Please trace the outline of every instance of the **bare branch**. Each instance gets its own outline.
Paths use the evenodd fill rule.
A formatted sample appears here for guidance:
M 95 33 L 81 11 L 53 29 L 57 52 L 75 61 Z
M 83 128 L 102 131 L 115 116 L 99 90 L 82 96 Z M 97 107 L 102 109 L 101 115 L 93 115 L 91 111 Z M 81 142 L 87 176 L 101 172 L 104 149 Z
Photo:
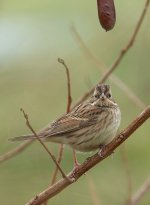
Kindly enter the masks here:
M 68 95 L 67 110 L 67 114 L 70 110 L 71 104 L 72 102 L 71 91 L 70 76 L 69 70 L 64 60 L 59 58 L 58 57 L 58 62 L 62 64 L 65 68 L 66 69 L 67 81 Z
M 64 149 L 64 145 L 62 144 L 61 143 L 59 150 L 57 161 L 59 165 L 60 165 L 60 164 L 62 160 L 63 153 Z M 57 176 L 58 172 L 58 170 L 57 165 L 54 171 L 54 173 L 52 177 L 51 184 L 53 185 L 56 181 Z
M 144 8 L 140 17 L 134 30 L 133 34 L 129 40 L 127 44 L 122 50 L 112 65 L 103 75 L 100 81 L 98 82 L 100 83 L 104 83 L 106 80 L 112 73 L 117 67 L 125 55 L 133 45 L 135 41 L 137 35 L 141 26 L 149 6 L 150 0 L 147 0 L 145 4 Z M 94 87 L 85 94 L 77 103 L 78 104 L 79 104 L 83 101 L 87 99 L 92 93 L 94 90 L 95 85 Z M 90 55 L 92 55 L 89 52 L 87 53 Z M 132 92 L 132 96 L 136 97 L 135 96 L 135 94 L 134 96 Z M 94 58 L 95 60 L 95 57 Z M 126 87 L 127 89 L 127 86 Z M 131 91 L 130 92 L 131 94 Z
M 62 160 L 63 153 L 64 149 L 64 145 L 62 144 L 60 144 L 59 152 L 58 155 L 57 162 L 60 166 L 60 164 Z M 57 179 L 58 170 L 58 168 L 56 165 L 54 172 L 52 176 L 51 183 L 52 186 L 56 181 Z M 44 202 L 44 205 L 47 205 L 48 204 L 48 200 Z
M 0 163 L 2 163 L 10 159 L 15 156 L 19 153 L 23 152 L 25 148 L 26 149 L 32 142 L 33 144 L 33 140 L 29 140 L 31 141 L 24 142 L 17 147 L 9 151 L 3 155 L 0 156 Z
M 127 187 L 128 185 L 127 189 L 128 193 L 126 202 L 124 203 L 127 205 L 129 205 L 131 203 L 132 191 L 132 183 L 131 172 L 129 164 L 129 162 L 126 149 L 125 144 L 123 144 L 120 149 L 121 153 L 122 160 L 124 165 L 124 169 L 126 174 L 127 180 Z
M 131 205 L 137 205 L 146 193 L 146 192 L 150 191 L 150 178 L 148 178 L 145 182 L 137 191 L 133 196 L 131 200 Z
M 116 85 L 128 96 L 130 100 L 134 102 L 139 108 L 144 109 L 146 106 L 144 102 L 140 99 L 139 98 L 122 80 L 114 74 L 112 72 L 110 76 L 107 77 L 111 80 L 109 81 L 113 82 Z M 101 66 L 101 62 L 99 60 L 88 48 L 78 32 L 74 26 L 71 26 L 71 30 L 76 40 L 79 44 L 81 48 L 84 52 L 87 55 L 88 59 L 92 60 L 92 61 L 96 66 L 97 67 L 98 67 L 104 74 L 105 70 L 103 67 L 107 68 L 106 67 L 105 65 Z M 101 83 L 101 82 L 102 81 L 98 82 Z
M 92 178 L 89 174 L 87 175 L 88 174 L 84 174 L 87 176 L 87 180 L 88 182 L 89 188 L 93 203 L 91 204 L 96 205 L 101 205 L 101 203 L 98 196 L 96 187 L 95 186 L 94 182 Z
M 26 120 L 26 124 L 27 126 L 35 136 L 37 139 L 41 144 L 49 155 L 55 164 L 58 168 L 60 172 L 62 175 L 62 177 L 67 179 L 68 180 L 69 180 L 66 176 L 57 162 L 56 158 L 55 157 L 47 147 L 37 134 L 34 130 L 30 124 L 28 117 L 28 116 L 23 109 L 21 109 L 22 113 L 23 113 L 24 117 Z
M 113 141 L 103 149 L 102 148 L 101 157 L 98 153 L 87 159 L 84 163 L 79 166 L 77 170 L 72 172 L 67 175 L 67 177 L 72 178 L 76 181 L 77 180 L 86 172 L 97 164 L 99 163 L 106 158 L 121 144 L 143 124 L 150 116 L 150 106 L 148 106 L 134 121 L 129 124 L 127 128 L 124 129 Z M 72 181 L 70 181 L 64 178 L 60 180 L 53 185 L 49 187 L 45 190 L 29 201 L 26 205 L 39 205 L 48 199 L 51 198 L 60 192 L 68 186 L 73 183 L 73 179 Z

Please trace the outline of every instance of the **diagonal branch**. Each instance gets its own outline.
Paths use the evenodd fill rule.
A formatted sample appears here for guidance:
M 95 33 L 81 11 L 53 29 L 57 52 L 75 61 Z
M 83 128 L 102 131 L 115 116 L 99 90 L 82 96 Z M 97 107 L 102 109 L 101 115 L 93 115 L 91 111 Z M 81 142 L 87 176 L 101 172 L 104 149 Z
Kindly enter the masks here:
M 32 142 L 33 144 L 33 140 L 29 140 L 31 141 L 24 142 L 22 143 L 17 147 L 11 150 L 4 154 L 5 155 L 0 156 L 0 163 L 2 163 L 10 159 L 15 156 L 19 153 L 23 152 L 25 148 L 26 149 Z
M 61 144 L 59 150 L 57 161 L 57 162 L 60 166 L 60 162 L 61 164 L 63 154 L 64 148 L 63 144 Z M 58 172 L 58 168 L 57 165 L 52 176 L 51 184 L 54 184 L 56 181 L 57 176 Z
M 134 44 L 135 40 L 143 22 L 145 16 L 147 12 L 150 1 L 150 0 L 146 0 L 146 2 L 144 8 L 138 21 L 133 33 L 131 37 L 124 48 L 122 49 L 120 53 L 117 57 L 113 64 L 110 67 L 103 75 L 99 82 L 100 83 L 104 83 L 107 79 L 117 67 L 125 55 Z M 78 104 L 79 104 L 83 101 L 87 99 L 92 93 L 94 90 L 95 85 L 94 87 L 89 90 L 77 103 Z
M 147 192 L 150 190 L 150 176 L 145 182 L 137 191 L 133 196 L 131 200 L 131 203 L 129 204 L 133 205 L 137 205 L 138 204 L 145 194 Z
M 131 203 L 132 191 L 132 181 L 131 172 L 130 168 L 129 161 L 126 149 L 125 142 L 121 147 L 120 151 L 121 151 L 122 162 L 123 162 L 125 174 L 126 174 L 127 184 L 127 199 L 125 201 L 125 205 L 129 205 Z
M 31 131 L 40 143 L 44 148 L 51 158 L 55 164 L 62 175 L 62 177 L 67 179 L 68 180 L 70 179 L 66 177 L 66 176 L 59 165 L 55 157 L 51 152 L 40 138 L 36 132 L 34 130 L 30 124 L 28 117 L 28 116 L 22 108 L 21 110 L 22 112 L 26 121 L 26 124 L 27 126 Z
M 150 106 L 148 106 L 139 116 L 128 125 L 128 127 L 123 130 L 113 141 L 102 150 L 101 155 L 101 157 L 98 153 L 87 159 L 84 163 L 79 166 L 77 170 L 70 173 L 66 176 L 74 180 L 69 181 L 66 179 L 65 178 L 60 180 L 53 185 L 49 187 L 45 190 L 29 201 L 26 205 L 39 205 L 48 199 L 52 198 L 54 196 L 60 192 L 75 181 L 79 179 L 83 174 L 106 158 L 121 144 L 135 132 L 150 116 Z
M 107 77 L 110 79 L 111 83 L 112 82 L 129 97 L 129 99 L 135 103 L 139 108 L 144 109 L 146 105 L 145 104 L 126 84 L 117 76 L 115 74 L 111 73 L 111 75 Z M 101 62 L 99 60 L 86 45 L 85 43 L 78 32 L 74 26 L 71 26 L 71 30 L 75 38 L 75 39 L 79 44 L 81 48 L 87 56 L 95 65 L 97 67 L 104 73 L 105 69 L 101 66 Z M 105 66 L 104 66 L 105 68 L 107 67 Z M 101 84 L 101 81 L 100 82 Z
M 89 188 L 89 193 L 91 196 L 91 198 L 93 203 L 91 204 L 96 205 L 102 205 L 102 204 L 99 198 L 99 194 L 97 193 L 97 189 L 94 182 L 92 177 L 88 174 L 89 175 L 85 174 L 87 177 L 88 184 Z

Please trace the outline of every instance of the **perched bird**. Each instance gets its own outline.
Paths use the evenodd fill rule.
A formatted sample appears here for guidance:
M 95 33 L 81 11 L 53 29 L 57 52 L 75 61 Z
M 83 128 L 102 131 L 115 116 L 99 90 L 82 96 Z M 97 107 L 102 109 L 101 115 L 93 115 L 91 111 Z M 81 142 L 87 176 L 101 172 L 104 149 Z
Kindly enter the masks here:
M 59 118 L 55 121 L 51 123 L 37 133 L 42 140 L 47 141 L 64 144 L 70 145 L 74 149 L 83 152 L 87 152 L 95 150 L 111 142 L 115 136 L 121 121 L 121 113 L 117 103 L 113 100 L 110 87 L 109 85 L 99 84 L 95 88 L 93 95 L 89 99 L 75 107 L 67 114 L 65 114 Z M 36 137 L 32 134 L 22 136 L 9 139 L 15 141 L 27 140 L 36 139 Z

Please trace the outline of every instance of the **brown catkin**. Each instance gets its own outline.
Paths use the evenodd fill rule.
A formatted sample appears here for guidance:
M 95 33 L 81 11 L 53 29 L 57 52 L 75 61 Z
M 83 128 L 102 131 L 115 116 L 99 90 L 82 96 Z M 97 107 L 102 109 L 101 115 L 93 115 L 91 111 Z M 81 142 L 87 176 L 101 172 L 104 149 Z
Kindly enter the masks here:
M 114 26 L 116 21 L 116 15 L 114 1 L 112 0 L 97 0 L 98 14 L 100 23 L 103 28 L 107 31 L 111 30 Z

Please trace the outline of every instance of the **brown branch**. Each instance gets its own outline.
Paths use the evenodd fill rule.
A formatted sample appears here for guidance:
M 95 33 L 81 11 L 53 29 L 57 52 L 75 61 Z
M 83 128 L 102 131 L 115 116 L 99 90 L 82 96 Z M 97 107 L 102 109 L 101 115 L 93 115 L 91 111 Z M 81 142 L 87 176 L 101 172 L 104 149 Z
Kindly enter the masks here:
M 60 162 L 61 164 L 63 154 L 64 148 L 63 146 L 65 145 L 61 144 L 59 150 L 57 161 L 60 166 Z M 57 165 L 56 167 L 53 174 L 51 182 L 51 186 L 52 185 L 56 182 L 58 171 Z
M 29 120 L 28 116 L 22 108 L 21 110 L 22 112 L 26 121 L 26 124 L 27 126 L 35 136 L 40 143 L 44 148 L 51 158 L 55 164 L 58 168 L 60 172 L 61 173 L 63 178 L 66 178 L 69 182 L 69 178 L 66 177 L 68 176 L 66 176 L 57 162 L 56 158 L 55 157 L 51 152 L 40 138 L 36 132 L 35 132 L 30 123 Z
M 62 144 L 60 144 L 60 146 L 58 154 L 57 162 L 60 166 L 60 164 L 62 160 L 63 153 L 64 149 L 64 145 Z M 52 185 L 56 182 L 57 178 L 58 171 L 58 167 L 56 166 L 53 174 L 52 177 L 51 181 L 51 185 Z M 44 205 L 47 205 L 48 204 L 48 200 L 44 202 Z
M 0 156 L 0 163 L 2 163 L 10 159 L 15 156 L 19 153 L 23 152 L 25 148 L 26 149 L 32 142 L 33 144 L 33 140 L 29 140 L 31 141 L 24 142 L 17 147 L 9 151 L 3 155 Z
M 70 76 L 69 70 L 64 60 L 60 58 L 58 58 L 58 62 L 62 64 L 65 68 L 66 69 L 67 81 L 68 95 L 67 110 L 67 114 L 70 110 L 71 104 L 72 102 L 71 91 Z
M 96 205 L 101 205 L 97 192 L 97 190 L 95 186 L 94 182 L 92 178 L 89 174 L 87 175 L 86 173 L 88 183 L 89 189 L 92 199 L 93 203 L 91 204 Z
M 111 83 L 112 82 L 128 96 L 130 100 L 134 102 L 139 108 L 144 109 L 146 106 L 144 102 L 129 88 L 120 78 L 115 75 L 116 74 L 111 73 L 111 75 L 107 77 L 110 79 Z M 79 44 L 81 48 L 84 52 L 87 55 L 88 59 L 92 60 L 92 61 L 104 74 L 105 70 L 103 67 L 107 68 L 106 67 L 105 65 L 101 66 L 101 62 L 99 60 L 88 48 L 78 32 L 74 26 L 71 26 L 71 30 L 75 38 L 75 39 Z M 98 82 L 101 83 L 101 82 L 102 81 Z
M 98 153 L 87 159 L 84 163 L 79 166 L 77 170 L 70 173 L 66 176 L 72 179 L 75 181 L 79 179 L 83 174 L 106 158 L 121 144 L 143 124 L 150 116 L 150 106 L 148 106 L 134 121 L 129 124 L 127 128 L 126 128 L 108 145 L 101 151 L 101 157 Z M 51 198 L 60 192 L 68 186 L 73 183 L 73 180 L 71 181 L 68 180 L 64 178 L 60 180 L 53 185 L 49 187 L 45 190 L 29 201 L 26 205 L 39 205 L 48 199 Z
M 126 172 L 127 182 L 127 187 L 128 185 L 127 189 L 128 193 L 126 202 L 124 203 L 127 205 L 129 205 L 131 203 L 132 191 L 132 183 L 131 172 L 129 164 L 129 162 L 126 149 L 125 145 L 124 143 L 121 147 L 120 152 L 121 150 L 121 155 L 124 166 L 125 174 Z
M 137 191 L 133 196 L 131 200 L 131 205 L 137 205 L 146 193 L 147 192 L 150 190 L 150 178 L 148 178 L 145 182 Z
M 128 51 L 134 44 L 136 38 L 145 16 L 148 9 L 148 8 L 150 1 L 150 0 L 147 0 L 145 4 L 144 8 L 138 21 L 133 33 L 126 46 L 122 49 L 120 53 L 114 62 L 110 67 L 103 75 L 100 81 L 98 82 L 100 83 L 104 83 L 106 80 L 112 73 L 117 67 L 125 55 Z M 91 95 L 94 90 L 95 85 L 94 87 L 89 90 L 77 103 L 78 104 L 79 104 L 85 100 Z

